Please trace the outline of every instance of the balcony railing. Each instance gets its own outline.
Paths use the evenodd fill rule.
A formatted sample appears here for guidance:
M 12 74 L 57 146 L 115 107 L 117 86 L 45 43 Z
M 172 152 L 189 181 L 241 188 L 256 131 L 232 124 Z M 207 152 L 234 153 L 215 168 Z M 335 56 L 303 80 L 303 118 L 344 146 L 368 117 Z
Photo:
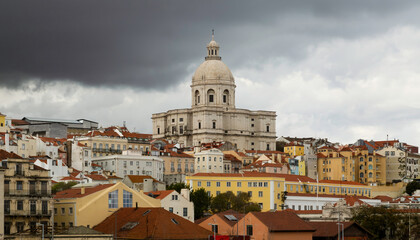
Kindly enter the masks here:
M 50 216 L 52 215 L 52 211 L 50 210 L 34 210 L 36 211 L 28 210 L 7 210 L 5 209 L 4 215 L 7 216 Z
M 6 190 L 6 188 L 4 194 L 6 196 L 31 196 L 44 197 L 42 196 L 49 197 L 51 194 L 51 190 L 26 190 L 28 189 L 22 190 L 10 189 Z

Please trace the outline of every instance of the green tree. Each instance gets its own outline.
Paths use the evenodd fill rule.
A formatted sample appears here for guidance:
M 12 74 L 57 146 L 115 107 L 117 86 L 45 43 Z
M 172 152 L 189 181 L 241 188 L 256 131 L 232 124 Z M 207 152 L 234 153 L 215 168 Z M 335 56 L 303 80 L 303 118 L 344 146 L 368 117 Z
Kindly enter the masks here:
M 75 185 L 78 184 L 77 182 L 73 181 L 69 182 L 66 182 L 68 183 L 62 182 L 57 183 L 52 186 L 52 193 L 55 194 L 57 192 L 69 189 Z
M 191 191 L 190 198 L 194 205 L 194 211 L 195 219 L 198 219 L 204 216 L 204 213 L 208 211 L 210 207 L 211 201 L 211 197 L 209 196 L 204 188 L 200 188 L 195 190 Z
M 409 212 L 402 212 L 399 210 L 391 208 L 387 208 L 383 206 L 377 207 L 363 206 L 353 210 L 353 216 L 352 220 L 356 222 L 373 234 L 376 235 L 371 239 L 394 239 L 398 240 L 409 239 L 409 231 L 411 234 L 411 238 L 418 239 L 420 236 L 420 217 L 416 214 L 412 214 L 408 211 Z
M 235 196 L 233 192 L 229 191 L 228 192 L 219 194 L 219 195 L 213 198 L 211 205 L 211 209 L 213 213 L 217 213 L 232 209 L 238 212 L 244 212 L 246 213 L 252 211 L 262 211 L 257 203 L 250 202 L 250 198 L 248 194 L 244 192 L 241 193 Z
M 420 189 L 420 182 L 416 181 L 411 181 L 413 182 L 408 183 L 406 187 L 406 193 L 410 195 L 411 196 L 416 190 Z
M 184 183 L 185 182 L 181 182 L 179 183 L 173 183 L 167 187 L 167 190 L 176 190 L 179 194 L 181 191 L 181 189 L 186 189 L 184 188 L 190 189 L 190 186 L 189 185 Z

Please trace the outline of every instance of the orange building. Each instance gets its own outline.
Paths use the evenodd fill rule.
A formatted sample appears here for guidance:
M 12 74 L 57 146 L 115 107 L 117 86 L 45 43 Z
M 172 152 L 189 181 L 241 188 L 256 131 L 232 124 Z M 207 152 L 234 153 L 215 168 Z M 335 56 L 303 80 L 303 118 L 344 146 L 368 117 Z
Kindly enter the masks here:
M 316 229 L 300 218 L 295 213 L 288 211 L 282 211 L 280 212 L 251 212 L 247 214 L 237 222 L 237 223 L 233 228 L 238 230 L 238 235 L 243 235 L 245 234 L 251 236 L 251 239 L 258 240 L 268 239 L 275 240 L 311 240 Z
M 206 218 L 198 219 L 195 223 L 206 229 L 214 232 L 219 235 L 225 235 L 229 236 L 234 235 L 239 235 L 239 232 L 238 225 L 235 224 L 246 215 L 244 214 L 240 214 L 233 210 L 227 210 L 227 211 L 212 215 L 212 216 Z

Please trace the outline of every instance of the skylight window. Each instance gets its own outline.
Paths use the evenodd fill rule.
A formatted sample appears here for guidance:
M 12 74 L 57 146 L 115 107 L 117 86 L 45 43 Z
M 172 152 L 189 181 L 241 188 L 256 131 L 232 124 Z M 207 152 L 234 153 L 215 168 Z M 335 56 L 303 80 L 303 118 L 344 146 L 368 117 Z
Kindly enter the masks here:
M 179 224 L 173 217 L 171 220 L 173 223 L 178 225 Z

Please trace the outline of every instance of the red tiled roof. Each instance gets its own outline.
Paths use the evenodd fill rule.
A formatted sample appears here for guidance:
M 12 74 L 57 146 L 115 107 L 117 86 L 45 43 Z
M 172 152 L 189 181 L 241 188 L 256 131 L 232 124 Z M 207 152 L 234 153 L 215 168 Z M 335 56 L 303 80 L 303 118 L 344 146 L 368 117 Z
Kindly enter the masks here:
M 106 181 L 107 179 L 107 178 L 101 175 L 97 174 L 87 174 L 89 175 L 84 175 L 89 178 L 90 178 L 95 181 Z
M 304 232 L 314 232 L 315 228 L 310 225 L 299 217 L 293 212 L 289 211 L 279 211 L 281 212 L 275 211 L 277 212 L 252 212 L 253 215 L 260 220 L 263 224 L 267 226 L 271 232 L 297 232 L 295 231 Z
M 113 186 L 115 184 L 102 184 L 104 185 L 100 185 L 93 187 L 85 187 L 85 194 L 81 194 L 81 188 L 73 188 L 69 189 L 59 192 L 58 191 L 54 197 L 54 199 L 69 198 L 79 198 L 84 197 L 86 196 Z
M 322 214 L 322 210 L 299 210 L 287 209 L 283 211 L 290 211 L 295 213 L 299 215 L 300 213 L 300 215 L 309 214 Z
M 67 176 L 69 177 L 64 177 L 59 180 L 61 181 L 65 181 L 70 180 L 79 181 L 82 179 L 71 176 Z
M 235 155 L 229 154 L 224 154 L 224 158 L 227 160 L 230 160 L 232 162 L 241 162 L 242 164 L 242 161 L 241 161 L 234 156 Z
M 159 181 L 150 176 L 146 175 L 126 175 L 126 177 L 128 177 L 132 183 L 143 183 L 144 179 L 153 179 L 153 182 L 159 182 Z
M 170 194 L 176 190 L 165 190 L 163 191 L 157 191 L 149 192 L 145 192 L 145 194 L 153 197 L 157 199 L 163 199 Z
M 2 149 L 0 149 L 0 160 L 9 159 L 7 158 L 14 159 L 21 159 L 23 158 L 18 155 L 17 154 L 8 152 Z
M 30 123 L 24 120 L 16 119 L 12 119 L 12 124 L 13 126 L 17 125 L 15 126 L 22 125 L 27 125 Z
M 285 154 L 284 152 L 278 151 L 261 150 L 260 150 L 245 150 L 246 153 L 262 154 Z
M 293 196 L 310 197 L 318 197 L 316 196 L 323 198 L 346 198 L 348 196 L 354 196 L 352 195 L 342 195 L 324 194 L 318 194 L 318 195 L 315 193 L 303 193 L 289 192 L 288 191 L 287 196 Z M 371 199 L 371 198 L 364 196 L 356 196 L 360 199 Z
M 317 230 L 313 233 L 313 237 L 317 237 L 332 238 L 337 236 L 338 235 L 337 228 L 337 222 L 325 222 L 316 221 L 312 222 L 307 222 Z M 354 222 L 344 222 L 344 229 L 346 229 L 353 225 L 357 225 L 357 227 L 371 236 L 371 234 L 369 233 L 361 227 L 359 226 Z M 348 236 L 351 237 L 353 236 Z
M 114 234 L 114 229 L 118 229 L 117 234 L 117 238 L 132 239 L 208 239 L 208 236 L 212 235 L 212 232 L 202 227 L 168 211 L 162 208 L 120 208 L 120 209 L 104 220 L 93 228 L 94 230 L 109 234 Z
M 382 202 L 391 202 L 393 199 L 391 197 L 382 195 L 377 195 L 379 196 L 374 197 L 374 199 L 378 199 Z
M 295 175 L 289 174 L 275 173 L 255 172 L 246 172 L 242 173 L 197 173 L 192 176 L 201 176 L 218 177 L 216 176 L 225 177 L 272 177 L 285 178 L 286 181 L 291 181 L 300 182 L 298 181 L 305 182 L 315 182 L 317 181 L 313 179 L 306 176 Z
M 332 180 L 319 180 L 320 183 L 330 183 L 334 184 L 349 185 L 360 185 L 367 186 L 367 185 L 357 182 L 352 181 L 348 181 Z

